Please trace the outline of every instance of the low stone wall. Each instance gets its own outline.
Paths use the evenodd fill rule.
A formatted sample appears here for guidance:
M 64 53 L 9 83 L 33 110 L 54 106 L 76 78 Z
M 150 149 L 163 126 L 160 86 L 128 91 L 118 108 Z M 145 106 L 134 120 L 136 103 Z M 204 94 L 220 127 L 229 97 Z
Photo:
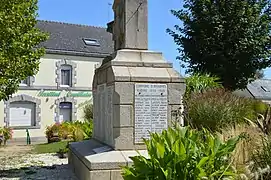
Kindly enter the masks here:
M 79 180 L 123 180 L 121 174 L 121 170 L 120 166 L 132 165 L 132 161 L 129 157 L 138 155 L 135 150 L 127 151 L 122 151 L 110 150 L 106 152 L 100 152 L 96 153 L 95 150 L 100 148 L 107 147 L 107 146 L 96 141 L 92 139 L 92 140 L 85 141 L 81 142 L 71 143 L 69 149 L 70 149 L 69 154 L 69 163 L 73 171 Z M 139 151 L 139 153 L 147 157 L 147 151 L 143 150 Z

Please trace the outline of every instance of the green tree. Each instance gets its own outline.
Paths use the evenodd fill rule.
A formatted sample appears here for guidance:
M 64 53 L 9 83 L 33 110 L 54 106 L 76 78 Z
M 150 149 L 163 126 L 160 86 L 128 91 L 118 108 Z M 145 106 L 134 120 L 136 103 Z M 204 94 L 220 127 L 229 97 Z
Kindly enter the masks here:
M 42 55 L 44 55 L 44 48 L 38 48 L 38 46 L 41 42 L 46 40 L 48 36 L 37 28 L 35 26 L 37 22 L 36 18 L 38 6 L 37 5 L 38 0 L 1 0 L 0 3 L 0 100 L 7 99 L 14 93 L 18 90 L 19 84 L 22 80 L 26 79 L 27 77 L 35 75 L 38 71 L 39 67 L 39 60 Z
M 184 8 L 180 10 L 171 10 L 172 14 L 182 21 L 182 25 L 175 25 L 175 30 L 167 29 L 167 32 L 171 35 L 178 46 L 178 50 L 180 54 L 177 59 L 185 63 L 187 68 L 187 73 L 209 73 L 218 77 L 225 88 L 232 90 L 240 88 L 245 88 L 249 80 L 253 79 L 257 70 L 261 70 L 271 65 L 271 39 L 270 35 L 271 23 L 271 1 L 269 0 L 206 0 L 184 0 Z

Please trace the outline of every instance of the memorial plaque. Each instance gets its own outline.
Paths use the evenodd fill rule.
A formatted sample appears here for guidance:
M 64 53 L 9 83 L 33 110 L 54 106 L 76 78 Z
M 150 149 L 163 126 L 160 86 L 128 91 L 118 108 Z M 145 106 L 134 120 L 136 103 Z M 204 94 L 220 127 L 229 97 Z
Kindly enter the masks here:
M 143 84 L 135 84 L 135 143 L 138 143 L 142 142 L 142 138 L 146 138 L 146 139 L 150 137 L 150 132 L 162 132 L 162 130 L 167 129 L 167 103 L 168 105 L 167 98 L 167 84 Z

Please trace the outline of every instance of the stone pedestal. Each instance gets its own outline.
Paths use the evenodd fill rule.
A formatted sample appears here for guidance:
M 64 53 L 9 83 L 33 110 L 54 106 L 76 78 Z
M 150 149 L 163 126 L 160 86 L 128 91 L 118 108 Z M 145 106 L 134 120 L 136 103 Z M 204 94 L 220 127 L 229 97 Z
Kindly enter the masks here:
M 182 98 L 185 88 L 184 80 L 180 76 L 172 67 L 172 64 L 166 62 L 163 58 L 162 53 L 142 50 L 132 50 L 124 49 L 116 52 L 110 61 L 105 60 L 101 67 L 96 70 L 93 83 L 94 115 L 94 138 L 118 150 L 122 150 L 145 149 L 139 139 L 138 132 L 144 128 L 145 131 L 142 137 L 147 137 L 148 131 L 158 131 L 162 129 L 167 129 L 166 125 L 170 125 L 171 115 L 171 111 L 181 106 Z M 147 97 L 150 100 L 148 105 L 143 101 L 148 101 Z M 147 129 L 145 128 L 146 125 L 153 126 Z M 136 101 L 142 101 L 137 106 Z M 150 112 L 144 112 L 148 107 Z M 158 104 L 154 107 L 150 107 L 155 103 Z M 158 129 L 154 124 L 155 119 Z M 151 98 L 156 100 L 154 103 L 151 99 Z M 154 113 L 158 114 L 155 117 Z M 142 124 L 144 127 L 139 127 Z
M 104 60 L 103 64 L 96 70 L 93 83 L 94 115 L 94 126 L 93 139 L 85 142 L 73 143 L 70 148 L 69 161 L 80 180 L 117 180 L 122 179 L 120 173 L 120 166 L 131 163 L 129 157 L 137 155 L 136 150 L 143 150 L 142 153 L 146 155 L 145 147 L 141 138 L 148 138 L 148 131 L 155 132 L 159 132 L 171 125 L 171 120 L 174 120 L 172 111 L 179 109 L 182 105 L 182 99 L 185 89 L 184 79 L 173 69 L 172 64 L 165 61 L 161 53 L 144 50 L 138 50 L 125 49 L 117 51 L 114 55 Z M 182 119 L 177 120 L 183 124 Z
M 92 140 L 80 142 L 72 143 L 70 147 L 69 156 L 69 164 L 71 165 L 72 169 L 76 175 L 79 180 L 123 180 L 121 175 L 121 171 L 120 166 L 132 165 L 132 160 L 128 157 L 139 155 L 135 150 L 127 151 L 120 151 L 112 150 L 107 149 L 106 151 L 101 150 L 107 146 L 93 139 Z M 139 150 L 140 154 L 148 157 L 146 150 Z

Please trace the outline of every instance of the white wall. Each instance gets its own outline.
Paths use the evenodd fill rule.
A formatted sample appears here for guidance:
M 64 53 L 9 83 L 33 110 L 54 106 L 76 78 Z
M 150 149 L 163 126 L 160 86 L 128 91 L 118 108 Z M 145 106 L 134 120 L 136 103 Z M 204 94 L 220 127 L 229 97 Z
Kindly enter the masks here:
M 102 60 L 102 58 L 85 57 L 72 56 L 60 55 L 46 54 L 40 61 L 39 71 L 35 77 L 35 80 L 32 87 L 27 87 L 26 89 L 22 89 L 13 95 L 14 96 L 25 94 L 36 98 L 41 100 L 41 125 L 40 129 L 30 129 L 30 133 L 31 137 L 45 137 L 45 133 L 46 127 L 54 123 L 54 118 L 55 108 L 57 108 L 55 104 L 55 100 L 62 97 L 66 95 L 65 91 L 91 91 L 93 77 L 94 75 L 95 65 L 100 63 Z M 56 78 L 56 63 L 59 61 L 64 60 L 62 59 L 70 60 L 77 65 L 76 75 L 77 81 L 76 85 L 70 89 L 62 90 L 64 89 L 57 89 Z M 58 97 L 43 97 L 37 96 L 42 89 L 39 88 L 49 88 L 53 91 L 60 91 L 62 94 Z M 85 102 L 91 99 L 88 97 L 74 97 L 77 102 L 76 106 L 77 110 L 77 119 L 82 121 L 83 113 L 83 109 L 78 107 L 80 104 Z M 19 130 L 14 130 L 13 138 L 26 138 L 26 129 L 21 129 Z M 2 109 L 0 112 L 0 126 L 5 126 L 4 119 L 4 104 L 3 100 L 0 104 L 0 109 Z

